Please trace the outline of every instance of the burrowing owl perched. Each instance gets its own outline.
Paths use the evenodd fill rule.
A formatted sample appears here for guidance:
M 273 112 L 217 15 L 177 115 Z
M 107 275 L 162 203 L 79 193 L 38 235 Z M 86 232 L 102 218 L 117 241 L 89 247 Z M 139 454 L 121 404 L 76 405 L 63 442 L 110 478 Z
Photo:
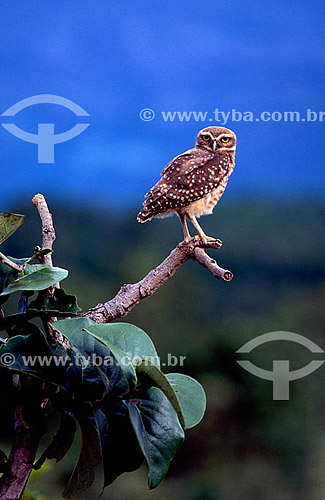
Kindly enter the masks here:
M 215 206 L 218 202 L 224 191 L 235 164 L 236 134 L 227 128 L 213 126 L 202 129 L 198 134 L 195 147 L 174 158 L 163 170 L 161 179 L 154 185 L 146 195 L 142 211 L 137 215 L 137 220 L 142 223 L 147 221 L 154 217 L 164 217 L 176 213 L 180 218 L 184 233 L 185 240 L 189 241 L 191 237 L 186 224 L 186 217 L 190 220 L 203 241 L 207 242 L 209 237 L 205 235 L 196 218 L 204 215 L 211 214 Z

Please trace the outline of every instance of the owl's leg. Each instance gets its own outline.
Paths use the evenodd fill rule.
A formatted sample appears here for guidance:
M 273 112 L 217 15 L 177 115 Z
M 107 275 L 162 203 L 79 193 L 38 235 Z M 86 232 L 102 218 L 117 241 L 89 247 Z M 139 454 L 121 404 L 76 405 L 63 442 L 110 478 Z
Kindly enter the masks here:
M 188 218 L 193 225 L 194 227 L 197 231 L 200 237 L 204 243 L 207 243 L 209 239 L 210 240 L 215 240 L 215 238 L 212 238 L 206 235 L 200 226 L 195 216 L 191 215 L 188 215 Z
M 188 229 L 186 221 L 186 215 L 178 212 L 178 215 L 179 217 L 183 228 L 184 236 L 185 241 L 188 242 L 191 240 L 191 236 Z

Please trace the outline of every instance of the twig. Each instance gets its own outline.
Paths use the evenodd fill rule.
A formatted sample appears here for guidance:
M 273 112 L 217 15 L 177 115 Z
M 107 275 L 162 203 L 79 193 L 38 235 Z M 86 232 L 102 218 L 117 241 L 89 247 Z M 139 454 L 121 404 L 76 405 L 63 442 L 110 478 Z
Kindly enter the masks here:
M 41 250 L 48 249 L 52 250 L 52 247 L 56 237 L 54 228 L 52 215 L 49 210 L 48 206 L 44 197 L 42 194 L 36 194 L 32 200 L 33 205 L 36 207 L 40 216 L 42 224 L 42 243 Z M 64 345 L 68 345 L 66 339 L 62 335 L 62 334 L 52 328 L 49 324 L 50 322 L 54 322 L 58 319 L 54 317 L 49 318 L 47 325 L 49 333 L 54 340 Z M 51 266 L 53 265 L 52 258 L 52 251 L 42 256 L 43 263 Z M 45 295 L 53 296 L 55 289 L 60 287 L 59 283 L 58 283 L 48 288 L 49 289 L 45 291 Z
M 49 210 L 48 206 L 44 197 L 42 194 L 36 194 L 32 200 L 33 205 L 37 208 L 41 219 L 42 225 L 42 245 L 41 249 L 48 249 L 52 250 L 53 242 L 55 241 L 56 237 L 53 222 L 52 215 Z M 52 253 L 49 253 L 43 256 L 44 264 L 52 265 Z
M 228 270 L 225 270 L 219 266 L 217 262 L 208 255 L 206 253 L 202 248 L 195 248 L 195 255 L 194 259 L 204 267 L 208 269 L 216 278 L 220 279 L 220 278 L 228 282 L 232 280 L 233 276 L 232 272 Z
M 0 251 L 0 261 L 13 269 L 19 272 L 23 271 L 24 267 L 23 265 L 19 265 L 13 262 L 7 257 L 2 253 Z
M 81 315 L 91 319 L 98 323 L 105 323 L 110 322 L 125 316 L 143 299 L 150 296 L 169 279 L 173 276 L 177 269 L 189 259 L 195 260 L 210 271 L 215 277 L 230 281 L 233 276 L 231 272 L 220 267 L 215 260 L 210 258 L 205 252 L 203 248 L 219 249 L 223 243 L 219 240 L 210 241 L 205 244 L 198 238 L 194 238 L 188 243 L 183 242 L 176 247 L 161 264 L 151 271 L 140 281 L 136 283 L 123 285 L 114 298 L 104 303 L 100 303 Z

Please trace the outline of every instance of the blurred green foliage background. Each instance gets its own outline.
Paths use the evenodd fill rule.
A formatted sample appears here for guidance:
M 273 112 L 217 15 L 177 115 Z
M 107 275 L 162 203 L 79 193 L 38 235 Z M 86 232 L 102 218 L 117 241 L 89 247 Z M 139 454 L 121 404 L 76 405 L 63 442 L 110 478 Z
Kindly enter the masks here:
M 229 283 L 218 281 L 196 263 L 188 261 L 154 296 L 143 301 L 124 320 L 138 325 L 151 335 L 163 362 L 167 361 L 168 353 L 178 356 L 186 356 L 184 366 L 166 367 L 165 371 L 180 371 L 198 378 L 206 389 L 208 401 L 206 416 L 199 426 L 187 432 L 185 443 L 171 465 L 169 473 L 161 485 L 154 491 L 146 490 L 146 468 L 123 476 L 104 492 L 102 498 L 112 500 L 258 500 L 321 500 L 325 494 L 325 477 L 324 366 L 305 379 L 290 383 L 290 401 L 272 401 L 272 383 L 247 373 L 236 363 L 236 359 L 249 359 L 261 368 L 272 369 L 273 359 L 290 359 L 290 370 L 305 366 L 310 360 L 322 358 L 293 343 L 279 341 L 261 346 L 245 357 L 236 353 L 237 349 L 256 336 L 272 331 L 285 330 L 305 335 L 325 350 L 324 326 L 325 276 L 324 248 L 325 232 L 324 224 L 325 206 L 318 202 L 270 201 L 252 199 L 222 202 L 213 216 L 201 219 L 207 234 L 221 238 L 224 246 L 218 251 L 209 251 L 222 267 L 232 270 L 235 278 Z M 181 226 L 175 218 L 138 225 L 135 218 L 138 206 L 121 213 L 96 206 L 80 208 L 48 199 L 53 214 L 57 236 L 53 258 L 56 265 L 69 269 L 70 275 L 61 285 L 70 293 L 75 293 L 83 310 L 114 296 L 122 284 L 139 280 L 152 268 L 161 262 L 182 237 Z M 72 458 L 79 452 L 76 445 L 61 464 L 48 463 L 45 470 L 34 473 L 24 500 L 58 499 L 72 466 Z M 36 210 L 25 200 L 14 207 L 16 212 L 26 214 L 25 224 L 3 247 L 6 254 L 17 257 L 32 255 L 35 244 L 40 244 L 40 223 Z M 81 498 L 94 499 L 97 491 L 95 487 Z M 2 437 L 4 441 L 9 431 L 4 423 Z

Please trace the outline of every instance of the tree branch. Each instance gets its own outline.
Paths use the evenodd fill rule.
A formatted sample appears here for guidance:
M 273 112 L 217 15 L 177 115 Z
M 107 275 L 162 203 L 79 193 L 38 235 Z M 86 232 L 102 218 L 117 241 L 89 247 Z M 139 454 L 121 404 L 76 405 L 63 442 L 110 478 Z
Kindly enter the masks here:
M 178 245 L 161 264 L 147 274 L 143 279 L 136 283 L 123 285 L 114 298 L 104 303 L 100 303 L 80 316 L 92 318 L 96 323 L 103 323 L 110 322 L 125 316 L 143 299 L 150 296 L 169 279 L 174 275 L 178 268 L 188 260 L 194 260 L 210 271 L 213 276 L 226 281 L 231 281 L 233 277 L 231 271 L 226 270 L 219 266 L 217 262 L 208 255 L 203 248 L 219 249 L 223 243 L 219 240 L 211 240 L 206 243 L 202 242 L 199 237 L 195 237 L 188 243 L 183 242 Z M 33 197 L 32 202 L 38 211 L 42 222 L 42 249 L 51 249 L 56 237 L 55 233 L 52 216 L 43 195 L 38 194 Z M 44 263 L 52 265 L 52 254 L 43 255 Z M 64 338 L 57 338 L 58 332 L 51 332 L 57 341 L 64 343 Z M 54 293 L 54 287 L 50 287 L 49 293 Z
M 0 487 L 0 498 L 6 500 L 19 500 L 23 493 L 29 478 L 33 465 L 41 436 L 36 429 L 26 428 L 21 419 L 21 407 L 17 406 L 14 412 L 14 441 L 12 445 L 10 456 L 7 465 L 7 469 L 1 478 Z
M 117 294 L 114 298 L 104 303 L 100 303 L 81 315 L 91 319 L 98 323 L 107 323 L 126 316 L 139 302 L 145 298 L 150 296 L 169 279 L 171 278 L 180 266 L 190 259 L 195 260 L 210 271 L 215 277 L 230 281 L 234 277 L 231 272 L 220 267 L 215 260 L 208 256 L 204 250 L 206 248 L 219 249 L 223 243 L 219 240 L 210 241 L 205 244 L 197 237 L 188 243 L 182 242 L 174 249 L 162 263 L 148 273 L 143 279 L 136 283 L 123 285 Z

